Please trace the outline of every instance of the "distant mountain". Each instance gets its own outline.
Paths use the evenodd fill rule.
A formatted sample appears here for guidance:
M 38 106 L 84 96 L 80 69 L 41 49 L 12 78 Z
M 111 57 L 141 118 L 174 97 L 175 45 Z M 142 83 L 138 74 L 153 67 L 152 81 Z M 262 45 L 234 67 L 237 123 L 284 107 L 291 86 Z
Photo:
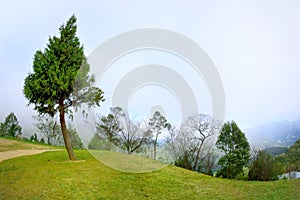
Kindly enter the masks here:
M 256 127 L 250 128 L 245 130 L 246 135 L 251 145 L 266 147 L 272 147 L 276 146 L 281 147 L 288 147 L 294 144 L 300 137 L 300 119 L 296 119 L 298 120 L 286 120 L 273 122 L 261 125 Z
M 265 151 L 273 156 L 276 156 L 281 155 L 288 151 L 288 147 L 280 147 L 277 146 L 273 147 L 268 147 L 264 149 Z

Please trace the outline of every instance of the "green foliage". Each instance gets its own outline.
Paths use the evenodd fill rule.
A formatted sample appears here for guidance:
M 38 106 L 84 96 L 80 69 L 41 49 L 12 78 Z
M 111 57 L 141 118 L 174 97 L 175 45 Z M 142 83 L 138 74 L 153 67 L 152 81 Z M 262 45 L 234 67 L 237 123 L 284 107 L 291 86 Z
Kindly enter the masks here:
M 218 163 L 221 165 L 221 169 L 218 173 L 218 175 L 223 177 L 233 179 L 231 178 L 236 178 L 237 175 L 242 172 L 243 168 L 248 162 L 250 158 L 250 146 L 244 133 L 240 130 L 235 122 L 231 121 L 224 124 L 221 131 L 216 144 L 217 148 L 225 155 L 221 157 Z
M 206 157 L 203 158 L 202 164 L 198 167 L 198 171 L 200 171 L 202 173 L 213 176 L 214 172 L 216 171 L 216 167 L 218 159 L 218 155 L 217 151 L 213 148 L 211 149 L 210 149 L 206 156 Z
M 94 76 L 89 76 L 89 66 L 85 57 L 83 47 L 80 43 L 79 39 L 76 35 L 77 28 L 76 21 L 76 17 L 73 15 L 67 22 L 67 23 L 59 28 L 60 33 L 58 37 L 56 36 L 50 37 L 47 46 L 44 51 L 39 50 L 34 54 L 33 69 L 33 73 L 30 73 L 25 79 L 24 87 L 23 91 L 30 104 L 34 104 L 34 109 L 40 114 L 48 114 L 53 117 L 58 111 L 60 119 L 61 128 L 66 148 L 69 154 L 69 158 L 72 160 L 76 160 L 75 155 L 70 145 L 70 139 L 66 130 L 65 113 L 71 114 L 72 111 L 71 106 L 76 110 L 81 107 L 82 104 L 86 104 L 88 107 L 95 106 L 99 106 L 101 101 L 103 101 L 103 92 L 99 88 L 91 86 L 94 84 L 95 80 Z
M 170 130 L 171 126 L 171 125 L 163 115 L 158 111 L 157 111 L 153 114 L 152 118 L 150 118 L 148 123 L 150 127 L 150 130 L 153 134 L 154 132 L 154 138 L 153 142 L 154 150 L 154 155 L 153 159 L 156 159 L 156 151 L 157 145 L 158 135 L 161 134 L 161 133 L 163 129 L 167 129 Z
M 136 152 L 148 141 L 151 136 L 148 130 L 144 127 L 142 127 L 141 123 L 132 120 L 127 112 L 122 110 L 122 108 L 118 107 L 110 108 L 111 112 L 108 116 L 102 116 L 100 121 L 97 125 L 97 132 L 98 136 L 94 136 L 90 142 L 90 147 L 97 149 L 109 150 L 115 149 L 115 145 L 124 150 L 129 154 Z
M 0 123 L 0 136 L 5 136 L 16 137 L 21 135 L 22 133 L 22 129 L 17 118 L 13 112 L 6 117 L 3 123 Z
M 163 129 L 169 129 L 171 128 L 171 124 L 169 123 L 168 122 L 166 118 L 158 111 L 157 111 L 153 114 L 152 118 L 149 119 L 149 123 L 148 123 L 151 127 L 151 131 L 156 132 L 154 133 L 160 134 Z
M 54 36 L 49 38 L 49 43 L 43 52 L 39 50 L 35 53 L 34 57 L 33 68 L 34 72 L 29 74 L 25 79 L 24 90 L 25 97 L 29 100 L 29 104 L 34 104 L 36 110 L 42 114 L 46 113 L 52 116 L 61 108 L 60 102 L 64 104 L 65 111 L 68 111 L 69 106 L 79 106 L 83 103 L 88 103 L 88 106 L 99 105 L 99 102 L 103 100 L 102 92 L 99 88 L 91 87 L 95 80 L 93 76 L 88 76 L 89 66 L 85 57 L 83 47 L 80 43 L 79 39 L 76 35 L 77 28 L 75 15 L 74 15 L 67 21 L 66 25 L 62 25 L 59 29 L 60 33 L 59 37 Z
M 241 171 L 238 175 L 237 175 L 235 179 L 238 180 L 242 180 L 246 181 L 249 180 L 248 177 L 249 172 L 249 168 L 247 167 L 243 167 L 242 173 Z
M 46 144 L 45 143 L 45 142 L 44 138 L 42 138 L 40 139 L 40 143 Z
M 117 115 L 116 113 L 110 113 L 106 116 L 102 116 L 99 123 L 97 123 L 96 128 L 97 132 L 99 135 L 99 139 L 103 139 L 112 144 L 118 145 L 119 141 L 118 136 L 118 134 L 120 130 L 120 125 L 117 119 Z M 116 116 L 114 116 L 115 114 Z
M 100 136 L 96 133 L 92 138 L 88 145 L 88 149 L 95 150 L 99 150 L 103 149 L 108 150 L 104 148 L 102 144 Z
M 186 150 L 183 154 L 179 156 L 180 157 L 176 159 L 174 165 L 175 163 L 175 166 L 183 168 L 189 170 L 193 170 L 193 164 L 195 159 L 194 156 L 193 152 L 189 152 L 192 150 Z
M 35 132 L 30 138 L 30 141 L 34 142 L 38 142 L 37 135 Z
M 111 150 L 115 151 L 117 150 L 117 146 L 112 143 L 107 139 L 103 138 L 96 133 L 92 138 L 89 143 L 88 145 L 88 149 L 95 150 Z
M 275 156 L 280 155 L 284 153 L 289 149 L 286 147 L 270 147 L 265 149 L 267 153 L 272 154 L 270 155 Z
M 63 141 L 60 125 L 55 118 L 56 117 L 52 117 L 47 114 L 38 114 L 37 116 L 33 116 L 36 122 L 34 125 L 35 125 L 37 133 L 39 133 L 41 136 L 46 138 L 47 144 L 59 146 L 63 145 Z
M 280 173 L 284 173 L 292 171 L 300 171 L 300 139 L 298 139 L 284 154 L 275 157 L 276 165 L 281 168 Z
M 84 147 L 82 142 L 75 128 L 69 128 L 67 131 L 70 137 L 70 139 L 71 145 L 73 149 L 83 149 Z
M 249 176 L 249 180 L 269 181 L 276 180 L 277 180 L 278 171 L 276 168 L 275 161 L 273 157 L 268 153 L 264 150 L 260 150 L 257 155 L 255 159 L 251 165 L 250 164 Z
M 300 139 L 298 139 L 295 143 L 295 144 L 290 147 L 286 153 L 286 156 L 289 162 L 289 169 L 290 167 L 289 171 L 300 171 Z

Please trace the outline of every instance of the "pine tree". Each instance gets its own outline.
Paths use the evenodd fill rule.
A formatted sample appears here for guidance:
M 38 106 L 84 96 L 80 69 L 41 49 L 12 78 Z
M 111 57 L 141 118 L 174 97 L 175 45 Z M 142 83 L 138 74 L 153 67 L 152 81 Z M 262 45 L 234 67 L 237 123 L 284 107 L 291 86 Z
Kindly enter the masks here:
M 58 37 L 54 36 L 49 38 L 49 43 L 43 52 L 39 50 L 34 54 L 33 69 L 34 72 L 29 74 L 25 79 L 24 90 L 25 97 L 29 100 L 29 104 L 34 104 L 34 108 L 38 113 L 42 114 L 46 113 L 53 117 L 57 112 L 59 115 L 61 128 L 65 144 L 70 160 L 76 160 L 76 158 L 70 143 L 70 137 L 67 131 L 65 116 L 71 112 L 71 107 L 78 108 L 81 104 L 85 103 L 89 106 L 99 106 L 100 101 L 103 101 L 103 93 L 99 88 L 91 86 L 95 81 L 94 76 L 88 76 L 89 68 L 83 47 L 80 43 L 79 39 L 76 35 L 77 28 L 76 21 L 76 17 L 73 15 L 67 22 L 67 23 L 59 28 L 60 34 Z
M 217 174 L 226 178 L 235 178 L 238 174 L 242 172 L 243 168 L 248 162 L 250 158 L 250 146 L 244 133 L 242 132 L 234 121 L 232 121 L 224 124 L 221 131 L 216 144 L 217 148 L 225 155 L 217 162 L 221 165 L 221 170 Z

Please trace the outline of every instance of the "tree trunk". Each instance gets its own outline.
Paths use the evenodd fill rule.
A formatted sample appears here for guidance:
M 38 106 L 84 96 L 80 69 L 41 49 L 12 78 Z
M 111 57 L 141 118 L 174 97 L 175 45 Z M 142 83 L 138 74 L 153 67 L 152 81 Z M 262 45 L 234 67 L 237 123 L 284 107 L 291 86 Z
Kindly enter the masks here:
M 201 142 L 200 146 L 197 151 L 197 153 L 193 167 L 193 170 L 196 171 L 197 166 L 200 155 L 200 151 L 201 152 L 204 141 L 204 139 L 199 141 L 201 141 Z
M 65 119 L 65 110 L 63 100 L 60 100 L 59 105 L 59 109 L 61 129 L 64 140 L 64 141 L 68 155 L 70 160 L 75 161 L 76 159 L 76 157 L 73 150 L 71 146 L 70 139 L 69 135 L 67 131 Z
M 154 142 L 154 152 L 153 159 L 156 160 L 156 142 Z
M 50 138 L 50 136 L 48 136 L 47 139 L 47 144 L 51 145 Z
M 156 156 L 157 144 L 158 134 L 160 133 L 157 133 L 156 136 L 154 143 L 154 158 L 152 159 L 156 160 Z

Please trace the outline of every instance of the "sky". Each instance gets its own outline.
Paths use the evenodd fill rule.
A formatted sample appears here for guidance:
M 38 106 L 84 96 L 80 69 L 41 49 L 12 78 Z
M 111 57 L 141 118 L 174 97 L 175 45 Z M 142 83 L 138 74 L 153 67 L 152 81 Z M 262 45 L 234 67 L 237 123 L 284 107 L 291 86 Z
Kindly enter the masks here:
M 213 62 L 223 83 L 225 98 L 225 120 L 235 120 L 242 129 L 251 127 L 271 121 L 300 118 L 300 94 L 299 90 L 300 70 L 300 1 L 255 0 L 243 1 L 234 0 L 222 1 L 215 0 L 211 1 L 130 1 L 38 1 L 30 0 L 20 1 L 12 0 L 6 1 L 0 0 L 0 84 L 0 122 L 11 112 L 14 112 L 19 120 L 25 135 L 31 135 L 33 124 L 32 116 L 35 112 L 32 106 L 28 106 L 22 91 L 25 77 L 32 71 L 33 56 L 37 50 L 43 50 L 47 44 L 49 36 L 57 35 L 59 27 L 68 20 L 71 15 L 75 14 L 78 20 L 78 36 L 85 49 L 85 53 L 88 57 L 102 43 L 119 34 L 134 30 L 146 28 L 166 29 L 182 34 L 195 42 L 203 49 Z M 191 87 L 199 106 L 199 112 L 212 113 L 211 95 L 202 76 L 196 76 L 191 66 L 179 57 L 166 52 L 151 50 L 145 50 L 130 53 L 116 60 L 109 68 L 97 84 L 104 90 L 106 101 L 99 112 L 105 112 L 111 104 L 114 89 L 125 75 L 136 67 L 154 63 L 166 66 L 180 74 Z M 180 121 L 182 110 L 178 97 L 169 90 L 159 85 L 143 85 L 138 89 L 133 90 L 127 107 L 135 116 L 145 115 L 155 108 L 161 109 L 174 122 Z

